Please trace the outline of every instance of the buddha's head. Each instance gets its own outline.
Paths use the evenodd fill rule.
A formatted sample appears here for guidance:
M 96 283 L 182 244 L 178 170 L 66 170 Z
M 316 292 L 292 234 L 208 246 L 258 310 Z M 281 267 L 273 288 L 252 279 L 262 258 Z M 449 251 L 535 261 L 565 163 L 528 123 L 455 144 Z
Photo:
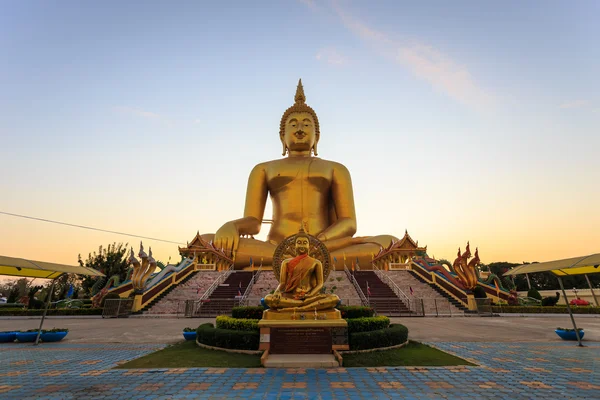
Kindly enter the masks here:
M 309 238 L 306 234 L 301 232 L 296 235 L 295 240 L 296 255 L 303 255 L 308 253 L 309 249 Z
M 317 116 L 314 110 L 305 103 L 306 99 L 301 80 L 299 80 L 295 96 L 295 104 L 286 110 L 283 115 L 280 124 L 280 137 L 283 147 L 283 156 L 289 151 L 312 152 L 317 156 L 317 145 L 320 135 L 319 124 Z

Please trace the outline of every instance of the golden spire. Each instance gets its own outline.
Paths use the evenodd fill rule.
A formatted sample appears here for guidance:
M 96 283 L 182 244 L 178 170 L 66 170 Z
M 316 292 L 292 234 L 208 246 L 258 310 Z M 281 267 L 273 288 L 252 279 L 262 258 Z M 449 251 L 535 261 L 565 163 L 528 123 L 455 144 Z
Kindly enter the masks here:
M 304 103 L 306 102 L 306 98 L 303 87 L 301 79 L 300 78 L 297 87 L 297 88 L 294 99 L 296 104 L 300 103 Z

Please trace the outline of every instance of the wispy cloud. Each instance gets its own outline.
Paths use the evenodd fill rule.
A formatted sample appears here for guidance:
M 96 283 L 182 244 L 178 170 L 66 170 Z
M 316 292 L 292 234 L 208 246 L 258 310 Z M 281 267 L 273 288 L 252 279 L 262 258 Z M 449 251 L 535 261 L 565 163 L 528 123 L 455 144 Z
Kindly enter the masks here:
M 316 56 L 315 56 L 317 60 L 324 62 L 331 65 L 340 66 L 344 65 L 348 63 L 348 58 L 334 48 L 330 47 L 321 49 L 317 52 Z
M 362 39 L 378 51 L 398 64 L 412 72 L 415 76 L 426 81 L 435 88 L 445 93 L 452 98 L 464 104 L 477 108 L 486 108 L 492 105 L 495 97 L 478 84 L 467 67 L 433 46 L 418 40 L 397 39 L 383 32 L 378 31 L 347 12 L 338 1 L 334 1 L 332 6 L 346 28 Z
M 588 105 L 588 101 L 580 99 L 579 100 L 569 101 L 570 102 L 565 102 L 559 105 L 559 107 L 564 109 L 581 108 L 585 107 Z
M 132 115 L 145 118 L 154 119 L 159 119 L 162 117 L 159 114 L 141 109 L 140 108 L 125 106 L 116 106 L 118 107 L 114 107 L 114 110 L 118 112 Z

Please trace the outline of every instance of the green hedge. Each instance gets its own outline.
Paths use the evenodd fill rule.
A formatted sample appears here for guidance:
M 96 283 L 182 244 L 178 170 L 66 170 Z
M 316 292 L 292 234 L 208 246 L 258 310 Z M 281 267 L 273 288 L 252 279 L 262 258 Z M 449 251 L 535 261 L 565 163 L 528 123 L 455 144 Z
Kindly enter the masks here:
M 492 313 L 521 313 L 554 314 L 567 314 L 568 312 L 567 308 L 565 305 L 558 306 L 492 306 Z M 600 307 L 584 306 L 570 306 L 574 314 L 600 314 Z
M 401 344 L 407 341 L 408 337 L 408 328 L 400 324 L 392 324 L 388 328 L 367 332 L 360 332 L 350 333 L 349 337 L 350 345 L 350 350 L 361 350 L 385 347 Z
M 103 308 L 89 308 L 85 309 L 54 309 L 48 310 L 47 316 L 68 316 L 91 315 L 102 315 Z M 0 309 L 0 316 L 42 316 L 44 309 L 37 309 L 33 310 L 29 309 Z
M 374 309 L 370 307 L 358 306 L 342 306 L 337 308 L 340 310 L 343 319 L 353 318 L 373 317 L 374 313 Z
M 199 343 L 211 346 L 231 349 L 250 350 L 258 350 L 260 337 L 259 332 L 253 331 L 241 331 L 215 328 L 211 323 L 201 324 L 197 329 L 197 339 Z
M 5 308 L 12 308 L 21 309 L 26 305 L 19 303 L 0 303 L 0 309 Z
M 379 330 L 389 327 L 390 321 L 388 317 L 384 316 L 379 316 L 375 317 L 350 318 L 346 319 L 348 325 L 348 333 L 365 332 Z
M 258 320 L 254 319 L 235 318 L 223 315 L 216 318 L 216 327 L 219 329 L 224 329 L 240 331 L 259 331 Z
M 232 312 L 232 318 L 253 319 L 262 319 L 264 308 L 261 306 L 245 306 L 243 307 L 233 307 Z

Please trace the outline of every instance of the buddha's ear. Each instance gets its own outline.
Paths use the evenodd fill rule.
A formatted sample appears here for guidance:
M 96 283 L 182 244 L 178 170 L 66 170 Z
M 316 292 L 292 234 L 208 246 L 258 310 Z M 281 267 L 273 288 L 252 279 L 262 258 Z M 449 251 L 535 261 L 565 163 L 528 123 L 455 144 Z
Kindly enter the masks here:
M 315 144 L 313 146 L 313 152 L 316 157 L 318 155 L 317 150 L 317 142 L 315 142 Z
M 286 145 L 284 141 L 282 141 L 283 150 L 282 155 L 283 156 L 285 156 L 287 152 L 287 150 L 288 150 Z

